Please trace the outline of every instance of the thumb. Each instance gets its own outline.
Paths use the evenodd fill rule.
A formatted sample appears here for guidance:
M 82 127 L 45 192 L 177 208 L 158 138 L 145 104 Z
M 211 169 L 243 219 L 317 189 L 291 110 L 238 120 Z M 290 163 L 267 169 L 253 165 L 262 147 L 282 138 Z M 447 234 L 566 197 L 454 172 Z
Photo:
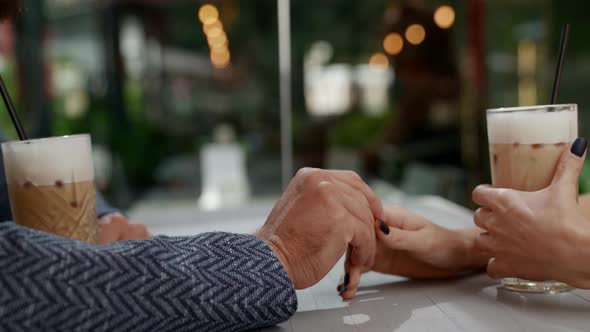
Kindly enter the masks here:
M 420 250 L 424 243 L 423 236 L 420 236 L 418 231 L 412 230 L 405 230 L 398 228 L 389 226 L 383 222 L 381 221 L 376 223 L 376 232 L 378 240 L 384 244 L 387 247 L 394 250 L 402 250 L 414 252 Z
M 584 162 L 586 150 L 589 143 L 583 138 L 577 138 L 571 146 L 569 150 L 564 151 L 558 163 L 552 183 L 554 185 L 564 186 L 567 188 L 575 188 L 575 194 L 578 190 L 578 179 Z

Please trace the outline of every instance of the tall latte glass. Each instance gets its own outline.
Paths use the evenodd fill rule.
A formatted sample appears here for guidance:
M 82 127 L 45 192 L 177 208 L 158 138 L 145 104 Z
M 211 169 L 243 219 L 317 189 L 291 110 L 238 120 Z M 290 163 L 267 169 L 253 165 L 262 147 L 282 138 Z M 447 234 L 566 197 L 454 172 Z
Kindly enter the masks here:
M 545 188 L 551 183 L 557 163 L 561 155 L 578 136 L 577 105 L 573 104 L 552 105 L 491 109 L 487 111 L 487 123 L 492 180 L 493 186 L 500 188 L 509 188 L 524 191 L 535 191 Z M 556 293 L 570 289 L 568 285 L 553 281 L 535 282 L 514 278 L 505 278 L 501 282 L 506 289 L 518 291 Z
M 94 181 L 94 170 L 91 151 L 91 140 L 89 135 L 72 135 L 74 136 L 55 137 L 24 141 L 14 141 L 1 144 L 12 213 L 15 222 L 24 226 L 79 240 L 97 243 L 96 192 Z

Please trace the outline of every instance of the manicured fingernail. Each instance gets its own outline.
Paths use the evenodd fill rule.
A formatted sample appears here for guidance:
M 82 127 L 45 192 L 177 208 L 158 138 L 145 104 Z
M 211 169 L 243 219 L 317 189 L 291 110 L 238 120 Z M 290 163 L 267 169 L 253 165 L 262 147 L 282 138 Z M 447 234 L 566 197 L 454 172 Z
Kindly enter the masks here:
M 339 295 L 341 295 L 347 291 L 347 288 L 346 287 L 342 287 L 339 292 Z
M 339 295 L 341 295 L 347 291 L 347 287 L 349 283 L 349 273 L 346 273 L 344 278 L 344 282 L 343 285 L 339 286 Z
M 389 235 L 390 231 L 390 229 L 386 223 L 382 220 L 379 220 L 379 226 L 380 230 L 386 235 Z
M 588 144 L 587 140 L 581 137 L 578 137 L 573 143 L 570 152 L 579 157 L 582 157 L 588 145 Z

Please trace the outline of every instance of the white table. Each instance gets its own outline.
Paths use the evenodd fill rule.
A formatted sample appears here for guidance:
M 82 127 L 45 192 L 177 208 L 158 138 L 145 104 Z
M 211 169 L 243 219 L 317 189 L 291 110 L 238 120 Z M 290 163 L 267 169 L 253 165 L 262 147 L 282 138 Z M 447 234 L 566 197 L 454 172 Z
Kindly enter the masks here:
M 370 273 L 364 275 L 356 299 L 343 302 L 335 290 L 342 271 L 342 260 L 323 280 L 311 288 L 297 292 L 299 305 L 298 311 L 289 321 L 268 330 L 273 331 L 590 331 L 590 291 L 577 290 L 559 295 L 541 295 L 509 292 L 498 288 L 497 282 L 482 274 L 441 281 L 415 281 L 393 276 Z M 197 209 L 194 203 L 176 203 L 168 205 L 146 204 L 139 205 L 130 212 L 131 217 L 146 223 L 154 234 L 185 235 L 209 231 L 253 232 L 263 223 L 272 206 L 272 200 L 262 200 L 237 209 L 213 212 L 204 212 Z M 393 200 L 446 227 L 457 228 L 472 224 L 470 211 L 437 197 L 406 198 L 398 195 Z

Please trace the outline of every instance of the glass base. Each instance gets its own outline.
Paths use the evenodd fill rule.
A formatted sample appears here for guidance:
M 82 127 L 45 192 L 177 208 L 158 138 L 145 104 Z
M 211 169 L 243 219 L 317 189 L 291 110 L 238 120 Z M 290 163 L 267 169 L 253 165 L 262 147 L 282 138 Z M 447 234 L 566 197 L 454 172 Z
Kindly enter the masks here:
M 514 278 L 502 278 L 502 287 L 510 291 L 536 293 L 557 294 L 571 290 L 574 288 L 562 282 L 550 281 L 538 282 L 530 281 L 522 279 Z

